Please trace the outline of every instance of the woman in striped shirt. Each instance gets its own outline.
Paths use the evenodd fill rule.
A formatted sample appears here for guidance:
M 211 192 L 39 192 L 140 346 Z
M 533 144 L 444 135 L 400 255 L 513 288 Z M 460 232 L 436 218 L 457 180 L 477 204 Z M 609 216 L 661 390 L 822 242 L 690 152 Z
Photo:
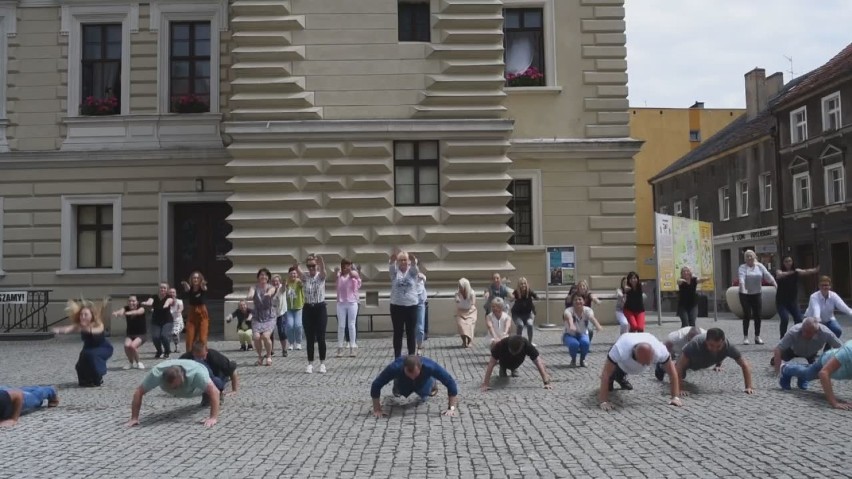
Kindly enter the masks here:
M 325 298 L 326 276 L 326 268 L 322 257 L 311 254 L 306 258 L 305 263 L 308 269 L 307 274 L 297 269 L 302 280 L 305 299 L 303 310 L 303 324 L 307 345 L 308 364 L 306 368 L 306 373 L 311 374 L 313 370 L 315 343 L 317 343 L 320 363 L 319 372 L 325 374 L 327 370 L 324 362 L 326 358 L 326 343 L 325 336 L 328 319 Z

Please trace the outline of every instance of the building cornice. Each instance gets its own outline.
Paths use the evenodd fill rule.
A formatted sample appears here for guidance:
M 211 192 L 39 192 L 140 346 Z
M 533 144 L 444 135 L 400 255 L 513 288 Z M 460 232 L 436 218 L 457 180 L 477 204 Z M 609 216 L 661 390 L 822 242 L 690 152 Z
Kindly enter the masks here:
M 644 141 L 631 138 L 587 139 L 555 138 L 551 139 L 512 139 L 509 155 L 512 159 L 547 159 L 551 158 L 558 159 L 566 158 L 589 159 L 633 156 L 638 153 Z
M 159 166 L 172 167 L 178 162 L 182 165 L 207 165 L 212 164 L 224 166 L 230 158 L 224 147 L 220 149 L 179 149 L 157 150 L 77 151 L 41 151 L 11 152 L 0 155 L 0 169 L 41 168 L 92 167 L 99 167 L 127 163 L 145 166 Z
M 337 140 L 400 139 L 434 139 L 437 133 L 442 138 L 468 138 L 474 135 L 478 137 L 507 137 L 513 130 L 513 121 L 501 119 L 479 119 L 413 120 L 401 119 L 399 120 L 333 120 L 242 122 L 224 122 L 224 133 L 235 139 L 266 140 L 284 141 L 289 140 L 333 139 Z

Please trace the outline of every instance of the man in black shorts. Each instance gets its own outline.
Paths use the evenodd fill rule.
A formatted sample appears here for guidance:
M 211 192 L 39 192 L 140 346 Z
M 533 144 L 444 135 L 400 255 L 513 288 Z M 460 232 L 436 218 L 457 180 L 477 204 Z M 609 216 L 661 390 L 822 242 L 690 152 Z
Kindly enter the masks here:
M 525 360 L 528 357 L 534 362 L 540 374 L 544 384 L 544 389 L 552 389 L 551 381 L 543 362 L 540 357 L 538 350 L 525 338 L 521 336 L 510 336 L 495 343 L 491 350 L 491 358 L 486 370 L 481 389 L 484 392 L 490 389 L 489 382 L 494 368 L 499 362 L 500 370 L 500 377 L 507 377 L 507 371 L 511 371 L 511 377 L 517 377 L 517 369 Z
M 718 328 L 710 328 L 704 335 L 700 335 L 691 340 L 683 349 L 681 355 L 677 361 L 676 368 L 680 381 L 684 380 L 688 370 L 699 370 L 713 367 L 714 371 L 720 371 L 722 361 L 727 358 L 731 358 L 739 365 L 742 370 L 745 386 L 744 393 L 753 395 L 754 391 L 750 367 L 748 363 L 735 346 L 731 345 L 725 337 L 724 331 Z

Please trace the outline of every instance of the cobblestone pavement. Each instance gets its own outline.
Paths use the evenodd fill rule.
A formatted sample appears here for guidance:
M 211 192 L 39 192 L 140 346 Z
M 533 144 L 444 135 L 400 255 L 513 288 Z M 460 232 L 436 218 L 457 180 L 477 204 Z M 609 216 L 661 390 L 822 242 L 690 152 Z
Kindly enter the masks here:
M 668 385 L 656 382 L 652 373 L 632 378 L 635 391 L 614 393 L 615 412 L 598 411 L 595 398 L 600 370 L 618 330 L 611 326 L 595 336 L 587 368 L 572 369 L 558 333 L 537 331 L 535 339 L 553 376 L 555 389 L 545 391 L 532 364 L 524 363 L 516 380 L 493 380 L 494 390 L 481 394 L 478 389 L 487 359 L 487 341 L 479 337 L 472 350 L 461 350 L 457 338 L 432 338 L 426 354 L 445 366 L 460 382 L 460 417 L 440 417 L 446 405 L 446 391 L 419 407 L 391 398 L 387 387 L 383 400 L 392 416 L 379 420 L 370 417 L 369 383 L 392 356 L 389 338 L 362 340 L 358 358 L 334 359 L 336 341 L 329 341 L 328 374 L 304 374 L 305 350 L 281 359 L 277 354 L 272 368 L 252 366 L 254 353 L 235 351 L 237 342 L 210 344 L 238 361 L 243 389 L 224 403 L 219 424 L 208 431 L 198 423 L 207 415 L 196 400 L 173 399 L 157 391 L 146 396 L 139 428 L 126 428 L 132 391 L 145 373 L 120 369 L 125 363 L 119 342 L 103 387 L 95 390 L 76 388 L 74 367 L 80 343 L 69 337 L 45 342 L 0 343 L 0 383 L 13 385 L 51 383 L 59 385 L 61 406 L 26 415 L 14 429 L 0 430 L 0 477 L 222 477 L 437 478 L 468 477 L 849 477 L 852 471 L 847 458 L 852 437 L 852 413 L 829 409 L 817 383 L 808 391 L 780 391 L 767 363 L 777 334 L 777 320 L 764 322 L 765 346 L 740 346 L 754 369 L 756 396 L 744 395 L 740 369 L 728 360 L 722 372 L 704 371 L 690 374 L 687 387 L 692 393 L 682 409 L 667 405 Z M 724 319 L 717 322 L 738 345 L 741 338 L 739 320 Z M 680 325 L 670 320 L 661 327 L 650 326 L 649 331 L 661 336 Z M 835 383 L 840 397 L 852 400 L 852 384 Z M 143 345 L 145 365 L 154 365 L 152 345 Z M 713 320 L 701 319 L 700 326 L 711 327 Z M 847 332 L 852 322 L 843 320 Z

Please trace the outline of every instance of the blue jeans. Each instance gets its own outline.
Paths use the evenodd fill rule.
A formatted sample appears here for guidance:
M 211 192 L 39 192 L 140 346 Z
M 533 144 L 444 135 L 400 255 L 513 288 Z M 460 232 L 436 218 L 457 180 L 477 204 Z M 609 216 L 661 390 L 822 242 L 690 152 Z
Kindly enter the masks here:
M 8 386 L 0 386 L 0 389 L 6 390 L 17 389 L 21 390 L 23 393 L 23 403 L 22 412 L 29 412 L 42 407 L 45 400 L 56 399 L 56 391 L 54 387 L 50 386 L 24 386 L 16 388 Z
M 304 332 L 302 318 L 302 309 L 296 310 L 288 310 L 285 315 L 286 319 L 285 327 L 286 336 L 290 341 L 292 343 L 302 343 L 302 338 Z
M 568 347 L 572 361 L 576 360 L 576 357 L 579 351 L 581 361 L 584 360 L 589 351 L 590 345 L 590 340 L 588 334 L 584 332 L 585 333 L 573 335 L 566 333 L 563 336 L 563 344 Z
M 426 338 L 426 303 L 418 303 L 417 308 L 416 338 L 417 345 L 421 345 Z
M 818 379 L 819 373 L 823 367 L 822 360 L 819 356 L 813 364 L 806 365 L 799 363 L 788 363 L 783 370 L 783 374 L 786 376 L 798 378 L 800 382 L 803 381 L 810 381 Z
M 790 317 L 793 319 L 794 324 L 800 324 L 803 320 L 803 315 L 795 300 L 785 303 L 776 303 L 777 310 L 780 320 L 779 327 L 780 337 L 783 338 L 787 331 Z
M 394 387 L 399 394 L 405 397 L 409 396 L 413 393 L 417 394 L 424 402 L 431 396 L 431 392 L 434 384 L 434 378 L 430 377 L 422 384 L 419 390 L 415 390 L 410 382 L 406 381 L 404 385 L 397 380 L 394 380 Z
M 841 337 L 842 333 L 842 329 L 839 324 L 839 323 L 836 319 L 832 319 L 827 323 L 822 323 L 829 329 L 839 338 Z
M 279 340 L 287 340 L 288 336 L 287 334 L 286 319 L 286 312 L 285 314 L 276 318 L 276 326 L 279 337 Z

